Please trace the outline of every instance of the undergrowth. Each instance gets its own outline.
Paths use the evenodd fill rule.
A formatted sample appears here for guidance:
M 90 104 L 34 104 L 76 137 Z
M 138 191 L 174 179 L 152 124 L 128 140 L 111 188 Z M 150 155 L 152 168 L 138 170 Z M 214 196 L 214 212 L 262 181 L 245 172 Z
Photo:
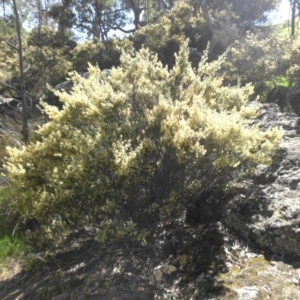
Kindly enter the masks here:
M 17 234 L 15 235 L 11 234 L 14 232 L 9 232 L 9 230 L 6 225 L 4 214 L 5 214 L 5 204 L 6 194 L 5 189 L 0 187 L 0 263 L 4 262 L 8 259 L 12 257 L 16 257 L 21 251 L 22 241 L 21 237 Z

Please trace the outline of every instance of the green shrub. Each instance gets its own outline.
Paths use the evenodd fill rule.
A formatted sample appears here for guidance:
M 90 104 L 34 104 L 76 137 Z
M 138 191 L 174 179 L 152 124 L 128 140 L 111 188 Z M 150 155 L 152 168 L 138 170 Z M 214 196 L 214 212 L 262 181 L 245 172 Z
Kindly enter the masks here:
M 8 147 L 8 142 L 3 135 L 0 135 L 0 146 L 1 144 L 0 149 L 0 168 L 2 165 L 3 160 L 7 154 L 6 149 L 7 145 Z
M 18 120 L 18 116 L 19 115 L 15 114 L 15 121 L 11 118 L 4 116 L 0 116 L 0 166 L 0 170 L 1 170 L 5 159 L 8 154 L 7 151 L 7 146 L 17 146 L 23 144 L 22 140 L 21 129 L 22 129 L 21 120 Z
M 5 237 L 0 237 L 0 263 L 11 257 L 13 257 L 19 254 L 21 250 L 21 244 L 20 240 L 16 238 L 12 238 L 8 236 L 3 236 Z
M 0 263 L 4 261 L 8 258 L 17 255 L 21 250 L 21 245 L 22 243 L 18 236 L 12 236 L 13 231 L 14 227 L 11 227 L 12 223 L 11 224 L 9 219 L 8 221 L 7 208 L 7 193 L 5 188 L 1 187 L 0 188 Z
M 300 78 L 300 66 L 299 62 L 300 54 L 299 48 L 300 50 L 300 38 L 296 37 L 295 39 L 290 42 L 290 47 L 286 50 L 286 54 L 285 57 L 288 61 L 289 67 L 287 71 L 287 75 L 290 81 L 295 82 L 293 83 L 298 83 Z
M 6 165 L 7 174 L 14 184 L 10 201 L 12 207 L 26 219 L 36 219 L 41 225 L 41 229 L 51 237 L 60 230 L 87 225 L 97 226 L 99 235 L 104 240 L 121 237 L 131 237 L 144 242 L 147 230 L 163 217 L 177 218 L 191 200 L 197 198 L 202 190 L 210 186 L 224 185 L 238 171 L 247 174 L 257 163 L 270 163 L 270 156 L 277 147 L 281 136 L 280 131 L 273 129 L 262 133 L 256 126 L 249 126 L 256 114 L 255 105 L 245 106 L 253 90 L 251 85 L 226 87 L 222 85 L 223 77 L 217 74 L 225 57 L 211 63 L 206 62 L 207 52 L 197 71 L 193 69 L 188 61 L 188 47 L 185 41 L 177 57 L 173 70 L 166 69 L 148 49 L 142 49 L 135 54 L 123 53 L 120 67 L 112 69 L 110 76 L 103 75 L 97 67 L 89 67 L 90 76 L 86 80 L 74 72 L 70 75 L 74 85 L 72 93 L 56 92 L 65 107 L 62 111 L 45 104 L 45 110 L 51 120 L 38 130 L 39 140 L 20 149 L 9 148 L 10 157 Z
M 22 147 L 24 143 L 23 137 L 21 133 L 22 127 L 22 115 L 16 112 L 13 116 L 13 118 L 8 116 L 0 116 L 0 174 L 2 171 L 3 164 L 8 155 L 7 147 Z M 35 116 L 34 118 L 30 118 L 28 121 L 29 140 L 34 141 L 35 139 L 36 129 L 47 121 L 44 116 Z
M 255 92 L 260 95 L 264 92 L 268 91 L 277 84 L 278 78 L 286 77 L 286 71 L 289 66 L 285 57 L 285 52 L 289 44 L 287 40 L 276 32 L 266 28 L 256 33 L 248 33 L 244 38 L 237 41 L 230 47 L 228 54 L 228 58 L 224 69 L 227 74 L 226 77 L 226 82 L 233 83 L 239 80 L 243 83 L 247 83 L 252 82 L 255 87 Z
M 95 65 L 97 64 L 101 69 L 109 69 L 114 66 L 118 66 L 120 62 L 121 49 L 126 50 L 132 48 L 132 43 L 128 39 L 120 40 L 112 38 L 107 41 L 103 42 L 99 40 L 93 42 L 89 41 L 86 41 L 78 45 L 72 52 L 72 60 L 73 68 L 78 72 L 86 72 L 88 68 L 88 63 Z
M 190 41 L 189 46 L 196 49 L 200 52 L 204 51 L 211 37 L 211 33 L 202 14 L 202 10 L 193 6 L 185 1 L 178 1 L 168 14 L 159 16 L 156 21 L 136 31 L 133 36 L 120 40 L 113 38 L 106 41 L 86 41 L 78 45 L 72 52 L 72 56 L 73 68 L 78 72 L 86 72 L 88 66 L 88 62 L 94 65 L 98 64 L 101 69 L 109 69 L 114 66 L 118 66 L 120 62 L 121 49 L 126 50 L 134 48 L 138 50 L 144 47 L 148 48 L 153 52 L 157 53 L 159 60 L 165 65 L 173 67 L 175 62 L 175 58 L 174 54 L 178 52 L 186 37 L 189 37 Z M 222 44 L 222 51 L 236 38 L 236 32 L 237 28 L 231 24 L 229 25 L 228 15 L 223 11 L 218 14 L 218 19 L 222 24 L 222 28 L 217 31 L 217 41 L 219 45 Z
M 73 37 L 71 33 L 64 33 L 63 35 L 57 31 L 56 31 L 49 27 L 45 26 L 41 26 L 40 28 L 35 28 L 31 30 L 26 41 L 28 46 L 48 47 L 53 48 L 68 48 L 68 50 L 72 50 L 76 45 L 76 43 L 72 37 Z
M 194 8 L 185 1 L 177 1 L 169 13 L 164 16 L 160 17 L 156 23 L 151 24 L 136 31 L 132 39 L 134 43 L 135 49 L 139 49 L 143 46 L 158 54 L 158 58 L 164 65 L 168 65 L 169 67 L 173 67 L 175 62 L 175 55 L 179 50 L 186 37 L 190 38 L 189 46 L 197 49 L 200 51 L 204 51 L 207 45 L 208 40 L 210 39 L 211 33 L 202 14 L 201 9 Z
M 23 54 L 24 58 L 26 92 L 28 96 L 35 96 L 39 93 L 44 94 L 47 89 L 47 84 L 54 86 L 64 81 L 68 73 L 72 68 L 71 57 L 71 51 L 75 46 L 67 40 L 65 43 L 58 44 L 55 31 L 47 27 L 41 27 L 40 38 L 38 38 L 38 30 L 34 29 L 29 35 L 28 39 L 24 39 L 24 50 Z M 20 87 L 20 76 L 18 52 L 14 50 L 8 53 L 5 57 L 5 73 L 11 75 L 10 84 L 14 86 L 16 90 L 10 89 L 14 97 L 20 98 L 19 85 Z M 1 58 L 0 60 L 0 67 L 1 65 Z
M 8 45 L 7 41 L 8 42 L 14 45 L 17 44 L 17 38 L 16 31 L 14 27 L 14 22 L 4 20 L 0 18 L 0 50 L 1 54 L 0 59 L 0 80 L 4 82 L 9 82 L 14 74 L 10 68 L 10 65 L 15 63 L 18 57 L 15 54 L 15 49 Z M 10 91 L 7 86 L 0 82 L 0 89 L 1 95 L 10 95 Z

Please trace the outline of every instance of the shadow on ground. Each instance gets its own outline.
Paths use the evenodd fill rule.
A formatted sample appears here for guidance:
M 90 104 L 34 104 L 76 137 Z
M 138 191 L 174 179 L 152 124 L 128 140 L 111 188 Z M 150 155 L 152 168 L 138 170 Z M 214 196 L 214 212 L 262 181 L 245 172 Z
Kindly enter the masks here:
M 212 198 L 204 195 L 200 205 L 189 208 L 186 219 L 158 225 L 145 247 L 124 240 L 108 244 L 101 243 L 82 232 L 73 233 L 73 239 L 54 253 L 28 254 L 22 266 L 15 261 L 3 266 L 0 275 L 0 299 L 5 300 L 22 299 L 35 300 L 75 300 L 98 299 L 108 300 L 181 299 L 225 300 L 256 299 L 289 300 L 300 299 L 300 264 L 294 259 L 286 259 L 275 256 L 271 253 L 263 253 L 254 247 L 250 247 L 249 242 L 242 241 L 220 222 L 225 201 L 216 201 L 209 219 L 202 217 L 208 215 L 205 207 L 206 202 L 210 204 L 207 208 L 211 208 Z M 247 211 L 247 207 L 241 208 Z
M 212 299 L 216 300 L 227 299 L 279 299 L 300 299 L 300 270 L 298 260 L 284 260 L 271 254 L 263 255 L 243 242 L 239 240 L 219 222 L 200 224 L 189 224 L 179 223 L 165 224 L 155 233 L 147 246 L 143 247 L 131 244 L 125 241 L 105 245 L 83 235 L 79 237 L 66 247 L 52 254 L 42 253 L 28 256 L 24 268 L 31 268 L 30 272 L 20 271 L 14 261 L 4 267 L 0 279 L 0 300 L 27 299 L 77 300 L 92 299 L 116 300 L 171 299 Z
M 14 275 L 8 270 L 0 282 L 0 298 L 4 300 L 15 299 L 51 299 L 55 300 L 70 299 L 188 299 L 207 299 L 208 295 L 221 297 L 227 290 L 221 285 L 216 284 L 215 276 L 221 272 L 226 272 L 227 268 L 224 262 L 224 239 L 227 233 L 220 222 L 201 225 L 170 224 L 154 234 L 151 242 L 145 247 L 120 242 L 104 245 L 92 239 L 80 237 L 65 249 L 50 255 L 41 254 L 28 257 L 25 266 L 30 265 L 31 272 L 19 271 Z

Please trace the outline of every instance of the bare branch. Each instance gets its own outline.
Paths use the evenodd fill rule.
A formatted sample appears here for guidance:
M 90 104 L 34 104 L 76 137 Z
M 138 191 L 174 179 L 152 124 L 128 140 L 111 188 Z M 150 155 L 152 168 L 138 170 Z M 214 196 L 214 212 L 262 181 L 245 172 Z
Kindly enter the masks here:
M 22 104 L 19 100 L 15 99 L 13 99 L 13 101 L 17 101 L 18 102 L 17 107 L 18 108 L 16 108 L 9 104 L 11 103 L 7 102 L 6 103 L 7 105 L 14 110 L 18 112 L 22 111 L 19 109 L 20 104 L 21 106 Z
M 3 41 L 13 48 L 18 51 L 20 50 L 14 45 L 6 40 Z
M 0 84 L 1 83 L 15 90 L 19 91 L 20 90 L 16 88 L 11 85 L 4 82 L 5 81 L 0 80 Z
M 137 30 L 135 29 L 126 30 L 118 26 L 111 26 L 110 29 L 115 30 L 119 30 L 124 33 L 133 33 Z
M 31 65 L 29 64 L 27 68 L 25 69 L 23 73 L 25 73 L 30 69 Z

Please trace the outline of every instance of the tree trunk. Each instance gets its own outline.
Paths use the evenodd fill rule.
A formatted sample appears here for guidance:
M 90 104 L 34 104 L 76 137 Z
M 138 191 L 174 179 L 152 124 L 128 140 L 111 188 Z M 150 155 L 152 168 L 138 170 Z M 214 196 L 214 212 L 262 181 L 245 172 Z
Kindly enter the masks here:
M 209 52 L 209 56 L 210 58 L 213 54 L 216 43 L 215 30 L 215 25 L 208 12 L 207 4 L 206 0 L 202 0 L 201 3 L 201 7 L 203 14 L 203 15 L 210 30 L 212 34 L 211 40 L 210 41 Z
M 168 7 L 167 6 L 164 0 L 159 0 L 159 4 L 162 11 L 164 15 L 166 15 L 166 11 Z
M 2 4 L 3 14 L 3 18 L 5 21 L 6 17 L 5 6 L 5 0 L 2 0 Z
M 39 1 L 38 4 L 38 44 L 40 47 L 41 43 L 41 35 L 42 19 L 42 10 L 41 1 Z
M 291 23 L 291 38 L 294 38 L 295 34 L 295 27 L 296 11 L 296 0 L 293 0 L 291 3 L 292 12 Z
M 204 17 L 211 31 L 213 32 L 214 28 L 214 24 L 208 12 L 208 10 L 206 0 L 202 0 L 201 3 L 201 7 L 203 14 Z
M 17 7 L 16 0 L 13 0 L 14 11 L 16 20 L 16 26 L 18 38 L 19 46 L 18 48 L 19 58 L 20 69 L 21 81 L 20 83 L 21 87 L 22 111 L 22 128 L 21 132 L 23 136 L 25 144 L 26 143 L 28 143 L 28 124 L 27 111 L 27 107 L 25 91 L 25 78 L 23 62 L 23 51 L 22 44 L 21 29 L 21 25 L 20 21 Z

